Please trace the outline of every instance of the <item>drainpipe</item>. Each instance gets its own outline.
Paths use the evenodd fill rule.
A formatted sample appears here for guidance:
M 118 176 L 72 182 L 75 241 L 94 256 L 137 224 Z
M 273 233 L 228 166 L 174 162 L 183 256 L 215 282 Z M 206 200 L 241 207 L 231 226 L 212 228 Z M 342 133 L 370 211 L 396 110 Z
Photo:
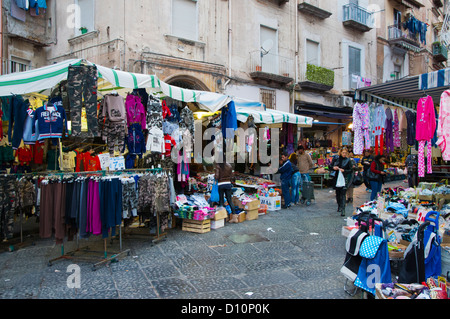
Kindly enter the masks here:
M 231 4 L 231 0 L 228 0 L 228 75 L 229 79 L 231 79 L 232 71 L 232 30 L 231 25 L 232 21 Z M 224 88 L 225 91 L 227 85 L 229 84 L 230 80 L 229 80 L 225 83 Z
M 295 113 L 295 88 L 297 81 L 298 83 L 299 63 L 299 43 L 298 36 L 299 38 L 299 33 L 298 26 L 299 28 L 298 19 L 298 11 L 297 2 L 295 2 L 294 10 L 295 10 L 295 40 L 295 57 L 294 61 L 295 65 L 295 70 L 294 81 L 292 89 L 292 113 L 296 114 Z

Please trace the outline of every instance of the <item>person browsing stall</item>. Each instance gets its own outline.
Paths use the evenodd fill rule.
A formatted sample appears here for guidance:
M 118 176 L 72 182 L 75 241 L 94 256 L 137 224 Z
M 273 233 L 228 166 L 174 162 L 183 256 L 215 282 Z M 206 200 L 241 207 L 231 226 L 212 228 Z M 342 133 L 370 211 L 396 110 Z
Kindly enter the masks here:
M 280 162 L 280 168 L 279 168 L 277 173 L 278 173 L 282 174 L 280 176 L 282 193 L 284 200 L 285 204 L 283 208 L 289 208 L 291 205 L 291 198 L 290 193 L 291 189 L 291 180 L 293 173 L 293 169 L 292 164 L 289 160 L 289 156 L 286 152 L 281 155 Z

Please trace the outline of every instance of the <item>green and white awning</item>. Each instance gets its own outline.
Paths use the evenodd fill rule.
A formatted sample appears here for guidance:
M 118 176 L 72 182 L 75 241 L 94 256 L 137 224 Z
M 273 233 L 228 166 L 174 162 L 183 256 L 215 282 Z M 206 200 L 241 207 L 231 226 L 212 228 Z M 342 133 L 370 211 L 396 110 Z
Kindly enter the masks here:
M 62 81 L 67 79 L 69 66 L 84 63 L 88 65 L 96 65 L 98 72 L 98 78 L 110 84 L 111 88 L 105 89 L 101 87 L 100 92 L 112 89 L 137 89 L 141 88 L 152 89 L 156 91 L 161 91 L 164 95 L 179 101 L 198 103 L 200 108 L 211 112 L 216 112 L 233 100 L 239 101 L 238 103 L 244 107 L 261 107 L 261 102 L 248 101 L 237 99 L 231 96 L 212 92 L 185 89 L 168 84 L 161 80 L 155 75 L 132 73 L 106 67 L 81 59 L 71 59 L 57 63 L 37 69 L 28 71 L 4 75 L 0 76 L 0 96 L 21 95 L 39 92 L 53 88 Z M 277 120 L 281 115 L 276 115 Z
M 252 116 L 256 124 L 264 124 L 287 123 L 296 124 L 302 127 L 311 127 L 313 124 L 313 118 L 295 114 L 274 110 L 266 109 L 268 110 L 259 110 L 250 108 L 236 107 L 237 118 L 239 122 L 246 122 L 249 116 Z

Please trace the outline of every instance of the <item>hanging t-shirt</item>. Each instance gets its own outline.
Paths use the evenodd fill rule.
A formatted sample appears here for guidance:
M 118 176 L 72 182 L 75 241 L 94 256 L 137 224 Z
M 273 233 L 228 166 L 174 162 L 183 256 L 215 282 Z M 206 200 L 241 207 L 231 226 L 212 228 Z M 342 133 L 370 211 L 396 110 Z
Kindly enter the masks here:
M 146 150 L 153 152 L 161 153 L 165 152 L 164 143 L 164 136 L 163 131 L 156 126 L 154 126 L 149 130 L 146 148 Z
M 62 162 L 62 166 L 63 170 L 73 172 L 75 168 L 76 164 L 75 159 L 77 155 L 76 152 L 72 151 L 70 152 L 63 153 L 62 158 L 63 156 Z

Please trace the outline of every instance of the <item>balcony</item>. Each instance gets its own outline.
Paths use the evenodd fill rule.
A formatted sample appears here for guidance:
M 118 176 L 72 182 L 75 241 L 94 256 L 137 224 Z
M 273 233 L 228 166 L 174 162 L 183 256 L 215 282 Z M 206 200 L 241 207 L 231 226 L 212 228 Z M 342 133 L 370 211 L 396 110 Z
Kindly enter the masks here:
M 270 53 L 264 54 L 259 50 L 250 53 L 250 58 L 251 66 L 250 77 L 255 80 L 261 80 L 269 82 L 274 82 L 278 84 L 285 85 L 293 81 L 293 75 L 294 66 L 293 59 Z
M 344 26 L 363 32 L 367 32 L 373 29 L 373 20 L 372 13 L 361 7 L 355 4 L 348 4 L 343 6 L 343 22 Z
M 314 16 L 320 19 L 324 19 L 329 18 L 332 14 L 332 13 L 320 8 L 318 2 L 318 0 L 307 0 L 309 1 L 304 1 L 298 4 L 298 10 L 303 13 L 307 15 Z
M 299 81 L 299 86 L 303 89 L 308 89 L 318 91 L 327 91 L 331 90 L 334 86 L 334 81 L 335 75 L 334 70 L 326 69 L 326 68 L 310 64 L 307 64 L 306 72 L 302 77 L 300 83 Z
M 434 44 L 433 42 L 432 48 L 433 58 L 438 62 L 444 62 L 448 60 L 448 51 L 446 47 L 439 42 L 435 42 Z
M 408 31 L 404 32 L 398 25 L 393 25 L 388 27 L 388 40 L 389 44 L 395 46 L 415 52 L 419 52 L 421 48 L 420 43 L 418 36 L 412 34 Z

